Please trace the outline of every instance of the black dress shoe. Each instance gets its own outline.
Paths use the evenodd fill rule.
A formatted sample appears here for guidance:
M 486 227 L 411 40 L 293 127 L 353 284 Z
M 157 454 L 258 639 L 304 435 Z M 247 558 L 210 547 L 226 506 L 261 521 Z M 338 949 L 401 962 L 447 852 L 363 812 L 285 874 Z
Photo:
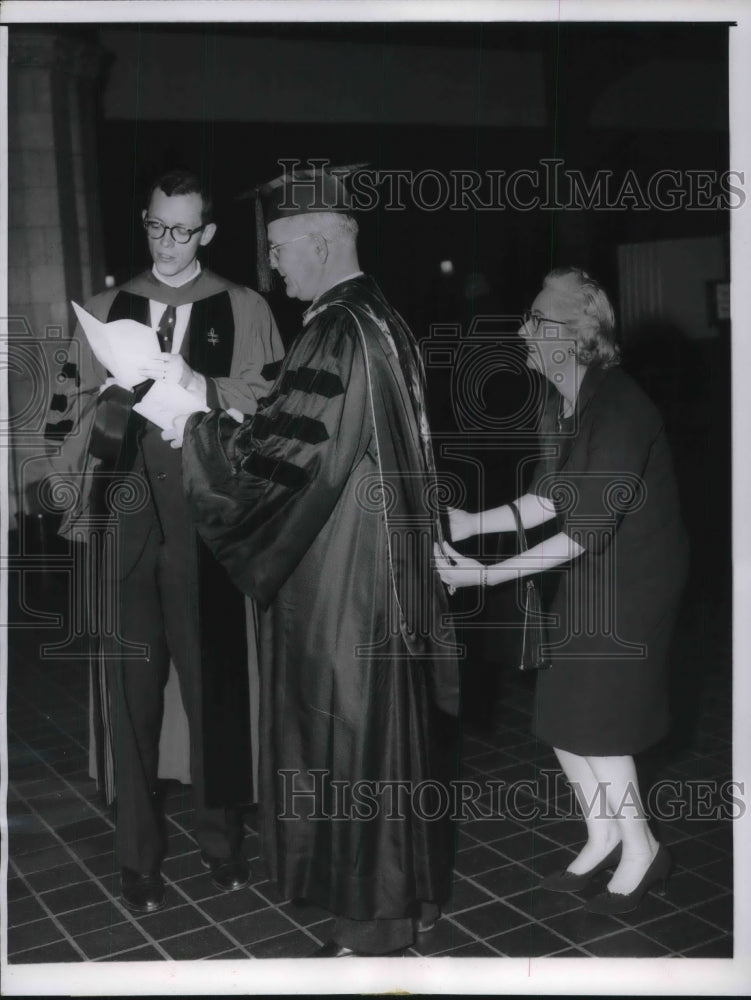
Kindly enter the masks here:
M 552 874 L 543 879 L 540 884 L 542 888 L 554 891 L 569 892 L 578 891 L 586 887 L 593 877 L 608 868 L 615 867 L 619 859 L 622 847 L 619 841 L 607 856 L 586 872 L 578 874 L 571 872 L 566 869 Z
M 435 909 L 413 920 L 415 933 L 420 934 L 430 933 L 436 926 L 441 915 L 440 909 Z
M 385 957 L 403 957 L 404 953 L 404 949 L 381 954 L 375 954 L 367 952 L 355 951 L 347 947 L 340 944 L 334 940 L 329 940 L 313 952 L 309 957 L 316 958 L 364 957 L 378 958 Z
M 615 893 L 607 890 L 594 897 L 584 904 L 584 909 L 592 913 L 608 915 L 618 915 L 631 912 L 637 908 L 648 891 L 659 882 L 660 884 L 659 895 L 666 895 L 666 884 L 672 865 L 672 860 L 670 854 L 664 846 L 660 845 L 652 861 L 638 885 L 629 894 Z
M 314 951 L 310 957 L 317 958 L 332 958 L 349 957 L 357 955 L 354 951 L 344 946 L 340 945 L 335 940 L 329 940 Z
M 201 864 L 210 870 L 212 883 L 218 888 L 224 891 L 235 891 L 247 886 L 250 878 L 250 867 L 248 862 L 245 858 L 238 854 L 223 858 L 216 858 L 201 852 Z
M 121 891 L 122 903 L 133 913 L 147 914 L 155 912 L 163 907 L 165 903 L 164 883 L 158 871 L 146 874 L 141 874 L 125 867 L 121 871 Z

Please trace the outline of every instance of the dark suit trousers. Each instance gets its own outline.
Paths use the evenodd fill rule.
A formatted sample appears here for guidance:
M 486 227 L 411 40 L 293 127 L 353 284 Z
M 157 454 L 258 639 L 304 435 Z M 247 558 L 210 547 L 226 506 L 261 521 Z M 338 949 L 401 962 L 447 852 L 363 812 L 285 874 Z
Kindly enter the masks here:
M 225 857 L 239 849 L 242 838 L 242 817 L 238 810 L 206 807 L 205 797 L 196 537 L 183 500 L 179 479 L 180 452 L 174 452 L 162 463 L 169 471 L 159 473 L 161 479 L 171 478 L 178 489 L 160 518 L 153 498 L 142 510 L 124 515 L 119 532 L 121 566 L 119 576 L 120 635 L 127 641 L 146 644 L 149 653 L 140 659 L 125 658 L 108 662 L 108 679 L 114 738 L 117 855 L 120 865 L 144 873 L 158 868 L 165 851 L 162 821 L 156 797 L 159 741 L 163 708 L 163 693 L 168 675 L 170 656 L 175 664 L 190 731 L 190 766 L 194 797 L 196 837 L 202 850 L 215 857 Z

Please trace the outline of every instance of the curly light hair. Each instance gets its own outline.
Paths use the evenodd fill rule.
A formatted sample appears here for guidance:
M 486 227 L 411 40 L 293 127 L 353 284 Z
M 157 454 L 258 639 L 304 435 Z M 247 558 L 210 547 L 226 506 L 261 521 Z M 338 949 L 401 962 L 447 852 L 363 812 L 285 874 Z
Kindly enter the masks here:
M 584 366 L 608 368 L 620 363 L 620 349 L 617 343 L 614 312 L 610 301 L 602 286 L 585 271 L 576 267 L 562 267 L 551 270 L 544 279 L 544 286 L 555 288 L 576 299 L 579 313 L 565 324 L 574 333 L 577 342 L 576 353 L 577 360 Z

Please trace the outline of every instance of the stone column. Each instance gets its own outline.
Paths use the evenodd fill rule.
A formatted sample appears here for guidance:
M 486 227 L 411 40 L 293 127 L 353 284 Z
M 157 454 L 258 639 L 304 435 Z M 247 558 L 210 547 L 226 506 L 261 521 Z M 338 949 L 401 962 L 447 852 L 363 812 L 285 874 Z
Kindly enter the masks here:
M 104 52 L 92 34 L 49 27 L 9 27 L 8 108 L 8 292 L 10 320 L 8 334 L 9 429 L 11 442 L 10 485 L 12 513 L 29 512 L 34 483 L 45 473 L 44 419 L 61 354 L 72 331 L 70 300 L 83 301 L 103 285 L 104 273 L 95 134 L 97 90 L 105 68 Z

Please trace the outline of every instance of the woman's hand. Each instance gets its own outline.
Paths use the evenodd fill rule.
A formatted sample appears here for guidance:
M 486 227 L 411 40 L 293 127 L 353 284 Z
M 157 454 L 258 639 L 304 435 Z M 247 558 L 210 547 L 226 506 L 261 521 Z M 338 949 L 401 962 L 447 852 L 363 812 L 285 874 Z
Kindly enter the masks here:
M 457 509 L 447 508 L 451 533 L 451 541 L 457 542 L 472 536 L 478 533 L 478 515 L 469 513 L 463 510 Z
M 449 590 L 452 594 L 457 587 L 478 586 L 483 583 L 484 566 L 476 560 L 462 555 L 452 548 L 448 543 L 445 542 L 441 545 L 435 544 L 434 549 L 435 565 L 443 582 L 448 585 Z

